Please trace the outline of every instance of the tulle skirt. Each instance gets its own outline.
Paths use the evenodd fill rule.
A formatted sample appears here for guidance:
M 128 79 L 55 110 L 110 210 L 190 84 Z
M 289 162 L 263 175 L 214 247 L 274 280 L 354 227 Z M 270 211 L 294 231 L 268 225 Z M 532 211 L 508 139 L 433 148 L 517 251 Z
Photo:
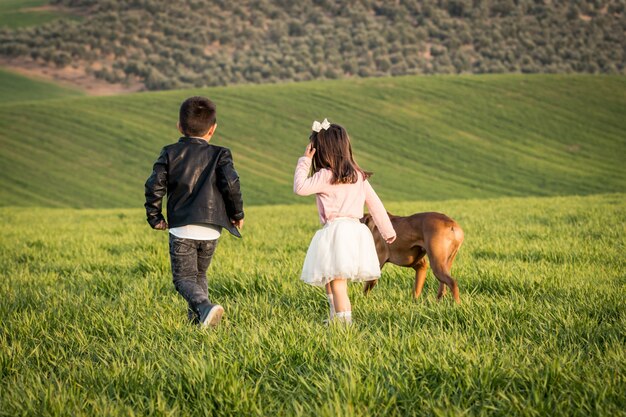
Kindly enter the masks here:
M 309 246 L 304 263 L 301 278 L 306 283 L 317 286 L 322 286 L 336 278 L 341 278 L 350 281 L 365 281 L 378 279 L 381 274 L 373 237 L 370 230 L 357 219 L 343 217 L 332 220 L 326 223 L 323 228 L 316 232 Z

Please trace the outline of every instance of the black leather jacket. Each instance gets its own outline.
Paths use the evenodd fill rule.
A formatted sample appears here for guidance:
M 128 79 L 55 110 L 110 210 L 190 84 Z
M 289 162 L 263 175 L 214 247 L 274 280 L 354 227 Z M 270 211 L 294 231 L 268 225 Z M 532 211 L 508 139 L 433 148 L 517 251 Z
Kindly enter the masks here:
M 227 148 L 209 144 L 206 140 L 190 137 L 181 137 L 178 142 L 164 147 L 154 165 L 152 173 L 145 183 L 146 212 L 149 224 L 154 227 L 164 218 L 162 211 L 162 200 L 167 191 L 167 222 L 170 228 L 191 224 L 211 224 L 223 227 L 237 237 L 241 237 L 240 233 L 232 224 L 230 220 L 239 220 L 244 218 L 243 204 L 238 175 L 234 168 L 231 152 Z

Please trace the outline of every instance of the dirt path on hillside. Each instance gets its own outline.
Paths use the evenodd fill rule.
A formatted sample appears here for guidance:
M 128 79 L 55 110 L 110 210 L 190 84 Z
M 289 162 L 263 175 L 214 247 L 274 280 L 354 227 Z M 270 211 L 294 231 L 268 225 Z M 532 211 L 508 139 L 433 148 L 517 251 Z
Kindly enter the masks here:
M 112 84 L 88 74 L 84 65 L 77 64 L 63 68 L 57 68 L 53 66 L 46 66 L 29 58 L 12 58 L 0 57 L 0 67 L 7 69 L 25 76 L 31 78 L 52 82 L 66 87 L 78 89 L 89 95 L 99 96 L 131 93 L 144 90 L 144 85 L 139 80 L 135 80 L 127 85 L 125 84 Z

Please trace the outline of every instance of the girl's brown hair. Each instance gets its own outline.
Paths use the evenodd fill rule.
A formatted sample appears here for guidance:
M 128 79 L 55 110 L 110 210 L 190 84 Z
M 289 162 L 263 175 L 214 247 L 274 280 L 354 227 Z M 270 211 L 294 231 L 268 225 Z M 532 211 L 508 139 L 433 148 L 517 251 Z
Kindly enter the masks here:
M 357 182 L 360 174 L 365 180 L 373 173 L 363 171 L 356 162 L 353 157 L 351 145 L 349 137 L 346 131 L 342 126 L 332 123 L 328 129 L 322 129 L 318 132 L 313 131 L 310 137 L 310 141 L 316 151 L 312 159 L 312 166 L 313 172 L 317 172 L 321 169 L 325 168 L 331 170 L 333 177 L 330 184 L 352 184 Z

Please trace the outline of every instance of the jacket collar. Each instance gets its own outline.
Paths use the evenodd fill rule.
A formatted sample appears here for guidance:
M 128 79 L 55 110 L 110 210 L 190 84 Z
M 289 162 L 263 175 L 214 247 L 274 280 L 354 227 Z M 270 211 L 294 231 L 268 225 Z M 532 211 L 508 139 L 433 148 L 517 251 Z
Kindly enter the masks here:
M 196 137 L 192 137 L 184 136 L 185 137 L 180 137 L 179 142 L 188 143 L 203 144 L 208 145 L 209 143 L 204 139 Z

